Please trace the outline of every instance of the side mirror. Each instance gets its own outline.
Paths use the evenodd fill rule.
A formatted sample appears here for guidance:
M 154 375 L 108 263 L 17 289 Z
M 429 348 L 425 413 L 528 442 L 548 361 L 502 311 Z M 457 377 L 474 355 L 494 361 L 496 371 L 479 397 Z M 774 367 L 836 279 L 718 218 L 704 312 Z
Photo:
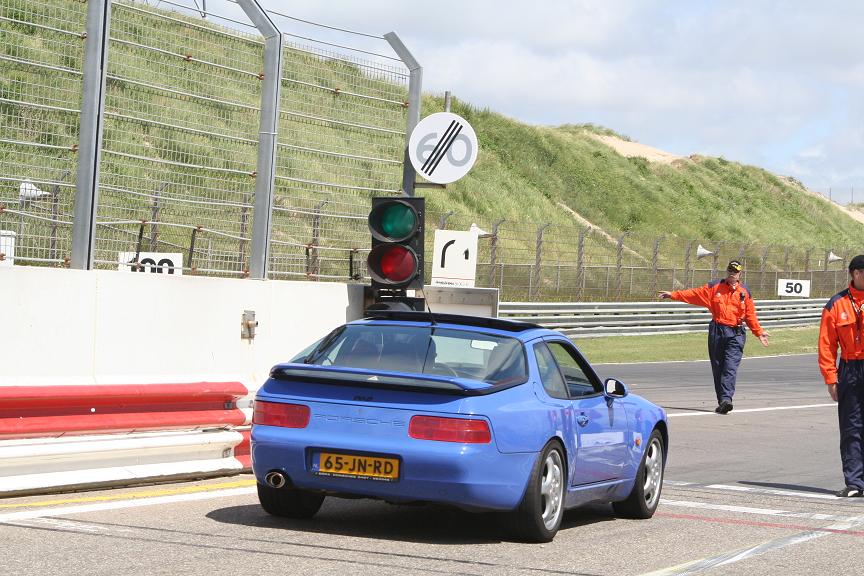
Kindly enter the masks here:
M 605 379 L 604 388 L 606 396 L 616 398 L 623 398 L 629 393 L 627 388 L 624 383 L 612 378 Z

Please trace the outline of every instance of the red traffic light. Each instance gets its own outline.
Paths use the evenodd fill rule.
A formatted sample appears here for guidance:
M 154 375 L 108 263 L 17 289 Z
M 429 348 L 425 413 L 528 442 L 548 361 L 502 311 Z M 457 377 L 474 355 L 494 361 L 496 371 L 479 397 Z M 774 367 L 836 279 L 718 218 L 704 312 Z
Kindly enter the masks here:
M 371 250 L 368 259 L 368 267 L 371 278 L 379 283 L 391 285 L 400 285 L 409 281 L 417 274 L 419 266 L 417 256 L 414 251 L 404 245 L 394 244 L 380 244 Z

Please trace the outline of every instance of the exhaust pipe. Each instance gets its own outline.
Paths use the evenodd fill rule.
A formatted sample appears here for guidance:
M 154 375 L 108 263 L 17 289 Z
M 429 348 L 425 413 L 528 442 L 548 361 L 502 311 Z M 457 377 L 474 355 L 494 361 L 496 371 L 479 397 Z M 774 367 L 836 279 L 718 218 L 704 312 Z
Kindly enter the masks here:
M 280 471 L 275 470 L 267 473 L 265 477 L 265 481 L 268 486 L 275 489 L 280 489 L 285 486 L 287 481 L 285 475 Z

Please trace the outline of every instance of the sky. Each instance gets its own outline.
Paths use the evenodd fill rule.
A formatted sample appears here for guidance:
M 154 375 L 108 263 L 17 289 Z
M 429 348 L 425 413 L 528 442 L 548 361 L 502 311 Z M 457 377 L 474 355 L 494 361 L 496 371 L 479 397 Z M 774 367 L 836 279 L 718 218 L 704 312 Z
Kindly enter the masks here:
M 395 31 L 423 66 L 423 90 L 441 95 L 446 89 L 460 99 L 529 124 L 551 125 L 591 123 L 609 128 L 631 140 L 683 156 L 696 154 L 721 157 L 796 178 L 810 188 L 843 203 L 864 201 L 864 48 L 858 38 L 864 19 L 864 3 L 851 1 L 697 0 L 547 0 L 534 2 L 503 0 L 439 0 L 431 5 L 397 0 L 291 0 L 258 0 L 266 9 L 322 24 L 375 35 Z M 334 32 L 278 17 L 274 19 L 284 31 L 391 54 L 384 40 Z M 235 14 L 238 6 L 208 0 L 207 9 L 221 15 Z

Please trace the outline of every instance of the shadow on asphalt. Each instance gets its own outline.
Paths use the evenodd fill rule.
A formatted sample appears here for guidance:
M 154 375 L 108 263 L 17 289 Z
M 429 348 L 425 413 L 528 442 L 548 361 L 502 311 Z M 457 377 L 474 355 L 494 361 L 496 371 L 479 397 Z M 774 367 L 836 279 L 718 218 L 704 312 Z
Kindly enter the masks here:
M 275 517 L 268 514 L 258 505 L 235 506 L 214 510 L 206 515 L 211 520 L 228 524 L 311 533 L 369 538 L 391 541 L 446 545 L 485 544 L 514 540 L 507 531 L 504 519 L 500 513 L 473 513 L 435 504 L 407 505 L 395 505 L 369 500 L 346 500 L 328 497 L 318 514 L 311 519 L 301 520 Z M 615 519 L 610 505 L 577 508 L 566 512 L 561 524 L 561 532 Z
M 748 481 L 740 481 L 739 479 L 738 484 L 749 486 L 754 486 L 786 490 L 790 490 L 823 494 L 833 494 L 836 492 L 830 489 L 792 484 Z

